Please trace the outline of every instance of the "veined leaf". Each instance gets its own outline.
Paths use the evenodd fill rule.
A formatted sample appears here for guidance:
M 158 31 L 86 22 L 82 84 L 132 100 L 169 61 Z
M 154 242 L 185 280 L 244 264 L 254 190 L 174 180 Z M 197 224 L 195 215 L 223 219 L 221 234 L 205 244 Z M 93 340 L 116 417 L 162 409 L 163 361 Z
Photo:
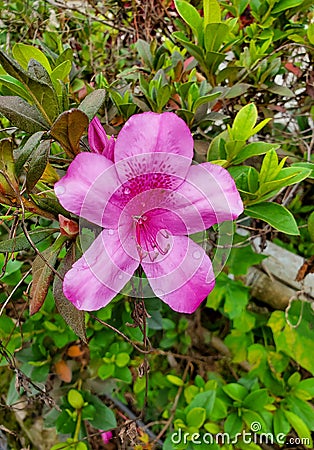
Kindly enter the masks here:
M 237 114 L 234 120 L 231 130 L 230 129 L 232 139 L 242 141 L 240 140 L 246 141 L 253 134 L 252 131 L 256 123 L 257 119 L 257 110 L 255 104 L 249 103 L 240 110 Z
M 263 202 L 253 205 L 249 206 L 245 209 L 245 213 L 249 216 L 254 218 L 263 220 L 269 224 L 274 228 L 284 233 L 291 235 L 300 235 L 297 224 L 291 212 L 281 205 L 276 203 Z
M 227 35 L 229 30 L 227 25 L 224 23 L 209 23 L 205 29 L 204 40 L 204 44 L 207 52 L 218 52 Z
M 210 23 L 220 23 L 221 21 L 221 10 L 219 2 L 216 0 L 203 0 L 204 21 L 204 29 L 206 29 L 207 25 Z
M 194 6 L 187 2 L 183 0 L 175 0 L 175 5 L 177 10 L 179 14 L 183 19 L 190 27 L 193 31 L 198 40 L 198 44 L 202 45 L 203 24 L 203 20 Z
M 9 89 L 12 93 L 21 97 L 28 101 L 32 101 L 31 97 L 25 88 L 23 84 L 13 77 L 9 75 L 0 75 L 0 84 L 1 84 Z
M 275 150 L 280 147 L 279 146 L 279 145 L 262 142 L 252 142 L 243 148 L 240 152 L 232 162 L 232 164 L 239 164 L 249 158 L 260 155 L 264 154 L 271 150 Z
M 26 70 L 31 59 L 33 59 L 37 61 L 45 68 L 48 73 L 51 73 L 51 67 L 49 62 L 46 56 L 42 51 L 37 48 L 33 46 L 22 43 L 18 43 L 13 46 L 12 53 L 17 62 Z
M 27 103 L 24 99 L 14 96 L 0 96 L 0 113 L 9 119 L 12 124 L 20 129 L 29 133 L 34 133 L 43 130 L 47 130 L 49 126 L 36 107 Z
M 25 163 L 28 159 L 33 151 L 36 149 L 40 142 L 45 132 L 41 131 L 38 131 L 30 136 L 28 140 L 25 142 L 23 146 L 14 151 L 15 163 L 15 168 L 17 175 L 20 175 L 22 169 Z
M 88 118 L 90 122 L 102 106 L 105 100 L 106 96 L 106 90 L 104 89 L 97 89 L 86 96 L 79 106 L 78 109 L 79 110 L 86 114 Z
M 0 241 L 0 253 L 12 252 L 16 252 L 28 249 L 32 247 L 23 232 L 15 238 L 8 239 L 4 241 Z M 38 243 L 50 236 L 58 230 L 56 229 L 47 228 L 39 230 L 31 231 L 28 234 L 34 244 Z
M 34 188 L 36 184 L 39 180 L 44 172 L 47 165 L 50 147 L 50 140 L 46 140 L 41 142 L 32 154 L 29 160 L 29 167 L 27 171 L 26 179 L 26 183 L 27 191 L 30 192 Z

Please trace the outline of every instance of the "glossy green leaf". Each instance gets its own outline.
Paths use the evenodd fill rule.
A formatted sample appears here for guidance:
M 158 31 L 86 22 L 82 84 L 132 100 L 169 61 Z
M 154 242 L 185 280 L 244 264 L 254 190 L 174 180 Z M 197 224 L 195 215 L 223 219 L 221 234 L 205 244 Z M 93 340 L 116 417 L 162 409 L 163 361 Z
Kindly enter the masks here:
M 86 114 L 90 122 L 102 106 L 105 100 L 106 96 L 106 90 L 104 89 L 97 89 L 92 92 L 86 96 L 79 106 L 78 109 L 79 110 Z
M 183 386 L 184 384 L 183 380 L 180 378 L 174 375 L 168 374 L 166 377 L 167 379 L 170 383 L 175 385 L 176 386 Z
M 267 389 L 258 389 L 258 390 L 251 392 L 245 399 L 243 403 L 243 407 L 253 410 L 258 411 L 260 411 L 268 404 L 269 400 Z
M 34 133 L 38 131 L 45 130 L 49 128 L 48 124 L 44 119 L 36 107 L 27 103 L 24 99 L 14 96 L 0 96 L 0 113 L 9 119 L 13 126 L 15 126 L 21 130 L 25 131 L 29 133 Z
M 123 352 L 119 353 L 116 356 L 115 362 L 118 367 L 123 367 L 127 366 L 130 360 L 130 358 L 128 354 Z
M 247 395 L 248 394 L 248 390 L 243 386 L 237 383 L 231 383 L 222 387 L 223 391 L 232 399 L 237 401 L 242 402 Z
M 259 191 L 259 195 L 262 196 L 268 193 L 300 182 L 307 178 L 311 174 L 311 170 L 302 167 L 296 168 L 290 167 L 288 168 L 281 169 L 279 173 L 274 180 L 261 184 Z
M 232 139 L 240 141 L 246 141 L 252 134 L 252 130 L 256 124 L 257 118 L 257 110 L 255 104 L 249 103 L 240 110 L 237 114 L 234 120 L 231 130 Z
M 199 14 L 196 8 L 191 4 L 183 0 L 175 0 L 175 5 L 177 10 L 179 14 L 183 19 L 190 27 L 193 31 L 195 36 L 197 36 L 198 40 L 201 41 L 201 39 L 203 28 L 203 20 Z
M 281 165 L 278 164 L 278 158 L 277 154 L 275 150 L 270 150 L 264 157 L 260 171 L 259 178 L 260 183 L 263 184 L 270 181 L 274 180 L 276 178 L 280 171 L 284 162 L 284 160 L 281 161 Z
M 308 24 L 307 35 L 309 41 L 313 46 L 314 44 L 314 24 L 313 22 Z
M 192 409 L 187 413 L 186 418 L 186 422 L 189 427 L 192 427 L 199 428 L 204 424 L 206 417 L 206 412 L 205 408 L 197 407 Z
M 286 10 L 300 5 L 303 3 L 303 0 L 281 0 L 278 2 L 276 2 L 275 6 L 272 10 L 272 13 L 275 14 Z
M 16 252 L 28 249 L 32 247 L 23 232 L 14 238 L 8 239 L 0 242 L 0 253 L 11 252 Z M 32 231 L 29 232 L 29 236 L 34 244 L 36 244 L 42 241 L 56 232 L 56 229 L 46 228 L 45 229 Z
M 301 418 L 292 412 L 290 411 L 285 410 L 284 413 L 287 419 L 298 435 L 300 439 L 308 439 L 309 444 L 308 447 L 311 448 L 313 447 L 313 443 L 310 430 L 308 428 Z
M 233 438 L 236 434 L 241 432 L 243 425 L 242 419 L 239 417 L 237 413 L 231 413 L 227 418 L 224 424 L 224 432 L 229 434 L 230 438 Z
M 282 409 L 277 409 L 274 414 L 273 419 L 273 425 L 275 436 L 277 436 L 281 433 L 285 434 L 284 435 L 288 434 L 291 428 L 291 427 Z
M 17 95 L 28 101 L 32 102 L 32 98 L 29 94 L 25 88 L 23 84 L 13 77 L 9 75 L 0 75 L 0 84 L 8 88 L 12 93 L 12 94 Z
M 84 399 L 80 392 L 75 389 L 70 389 L 67 395 L 67 398 L 69 403 L 73 408 L 77 409 L 81 409 L 84 405 Z
M 69 75 L 72 67 L 72 65 L 71 61 L 66 60 L 54 68 L 50 75 L 51 79 L 53 82 L 57 82 L 58 80 L 65 81 Z
M 262 220 L 269 224 L 274 228 L 284 233 L 291 235 L 300 235 L 297 224 L 291 212 L 283 206 L 279 204 L 275 203 L 262 202 L 258 204 L 252 205 L 245 208 L 245 214 L 251 217 Z
M 279 145 L 272 144 L 263 142 L 252 142 L 243 148 L 232 161 L 232 164 L 239 164 L 249 158 L 260 155 L 264 154 L 271 150 L 275 150 L 279 148 Z
M 221 22 L 221 10 L 219 2 L 216 0 L 203 0 L 204 21 L 204 29 L 210 23 L 217 23 Z
M 33 46 L 22 43 L 18 43 L 13 46 L 12 53 L 17 62 L 26 70 L 31 59 L 33 59 L 37 61 L 45 68 L 48 73 L 51 73 L 51 67 L 49 62 L 47 58 L 43 52 L 37 48 Z
M 210 23 L 205 27 L 204 41 L 206 52 L 218 52 L 226 38 L 229 30 L 227 25 L 224 23 Z

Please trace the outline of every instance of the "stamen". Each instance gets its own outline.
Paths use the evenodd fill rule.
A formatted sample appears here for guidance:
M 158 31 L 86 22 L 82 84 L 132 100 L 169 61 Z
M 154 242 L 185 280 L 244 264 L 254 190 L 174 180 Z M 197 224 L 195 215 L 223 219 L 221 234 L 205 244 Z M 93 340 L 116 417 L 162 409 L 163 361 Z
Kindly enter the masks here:
M 167 244 L 166 248 L 162 248 L 157 239 L 157 234 L 160 233 L 165 239 L 169 238 L 169 235 L 166 230 L 160 230 L 155 226 L 151 222 L 147 216 L 143 215 L 141 216 L 133 216 L 134 221 L 136 222 L 135 229 L 136 239 L 140 256 L 142 259 L 148 254 L 150 259 L 152 262 L 157 258 L 159 254 L 163 255 L 167 254 L 170 248 L 170 244 Z

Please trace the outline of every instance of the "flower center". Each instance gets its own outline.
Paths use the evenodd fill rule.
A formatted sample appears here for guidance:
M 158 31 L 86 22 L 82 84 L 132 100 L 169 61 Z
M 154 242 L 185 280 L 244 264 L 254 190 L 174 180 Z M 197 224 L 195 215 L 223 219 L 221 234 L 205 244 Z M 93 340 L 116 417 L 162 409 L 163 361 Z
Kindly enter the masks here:
M 166 255 L 169 250 L 170 246 L 169 244 L 163 245 L 158 241 L 157 237 L 158 233 L 162 237 L 168 240 L 169 236 L 166 230 L 161 230 L 156 227 L 153 222 L 148 216 L 143 214 L 139 216 L 132 216 L 135 223 L 135 232 L 139 255 L 140 255 L 141 259 L 148 255 L 151 261 L 155 260 L 159 254 Z

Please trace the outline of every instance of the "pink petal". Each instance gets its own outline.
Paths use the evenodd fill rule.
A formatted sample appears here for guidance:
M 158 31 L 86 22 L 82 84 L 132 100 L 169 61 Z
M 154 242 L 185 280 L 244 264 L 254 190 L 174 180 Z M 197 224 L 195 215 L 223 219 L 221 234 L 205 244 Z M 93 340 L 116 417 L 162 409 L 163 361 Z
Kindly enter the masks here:
M 195 311 L 200 304 L 207 296 L 214 286 L 215 282 L 215 277 L 212 268 L 211 262 L 204 250 L 190 239 L 184 236 L 172 236 L 172 246 L 168 253 L 163 257 L 153 262 L 142 262 L 142 266 L 155 295 L 165 302 L 174 310 L 183 313 L 191 313 Z
M 233 179 L 229 173 L 223 167 L 209 163 L 204 163 L 197 165 L 191 166 L 187 175 L 185 182 L 180 185 L 175 191 L 172 198 L 168 203 L 168 207 L 173 209 L 186 225 L 190 234 L 207 229 L 214 224 L 229 220 L 235 220 L 243 211 L 243 204 L 240 196 Z
M 114 144 L 115 142 L 113 136 L 109 140 L 103 127 L 102 126 L 100 121 L 96 115 L 92 120 L 89 125 L 88 132 L 88 140 L 90 148 L 93 152 L 103 155 L 112 161 L 113 161 Z
M 110 204 L 110 214 L 104 214 L 104 210 L 108 205 L 109 200 L 114 191 L 121 184 L 118 179 L 114 164 L 102 155 L 87 153 L 79 153 L 70 165 L 65 176 L 55 184 L 55 193 L 63 207 L 69 211 L 84 218 L 93 223 L 106 227 L 116 228 L 121 210 L 117 205 Z
M 145 112 L 145 113 L 133 115 L 125 124 L 120 132 L 116 141 L 115 152 L 115 162 L 122 160 L 131 156 L 147 153 L 159 152 L 172 153 L 183 156 L 191 160 L 193 156 L 193 139 L 190 130 L 184 121 L 173 113 L 167 112 L 160 114 L 152 112 Z
M 64 279 L 63 288 L 64 294 L 74 305 L 78 309 L 89 311 L 97 310 L 107 305 L 123 288 L 132 276 L 139 264 L 139 261 L 135 245 L 134 244 L 132 249 L 128 241 L 128 254 L 125 250 L 124 241 L 129 240 L 129 235 L 121 236 L 117 231 L 111 230 L 104 230 L 96 239 L 79 260 L 74 263 L 71 270 L 67 272 Z

